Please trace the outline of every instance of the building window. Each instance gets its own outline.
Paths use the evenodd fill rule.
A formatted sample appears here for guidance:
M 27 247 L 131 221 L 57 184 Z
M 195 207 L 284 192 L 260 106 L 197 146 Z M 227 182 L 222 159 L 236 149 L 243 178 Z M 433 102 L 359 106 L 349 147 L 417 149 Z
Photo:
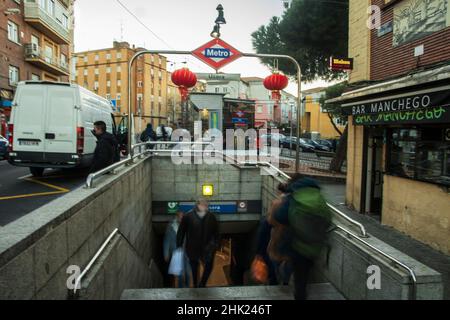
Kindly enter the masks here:
M 88 76 L 88 69 L 84 69 L 84 76 Z
M 18 83 L 20 79 L 19 78 L 19 70 L 17 67 L 13 66 L 9 66 L 9 85 L 14 86 L 16 86 Z
M 62 24 L 67 30 L 69 26 L 69 24 L 68 20 L 69 21 L 68 17 L 64 14 L 62 16 Z
M 97 67 L 94 72 L 96 74 L 94 75 L 99 75 L 99 70 Z
M 117 94 L 116 99 L 116 100 L 120 101 L 121 99 L 121 94 Z
M 111 72 L 111 67 L 107 67 L 106 69 L 106 73 L 110 74 Z
M 162 73 L 160 70 L 158 74 L 160 80 L 161 78 L 162 80 Z
M 95 61 L 99 61 L 99 56 L 97 53 L 95 56 Z
M 45 61 L 48 63 L 52 64 L 53 62 L 53 48 L 51 46 L 47 45 L 45 47 Z
M 62 67 L 67 67 L 67 59 L 66 55 L 62 54 L 61 55 L 60 60 L 61 60 L 60 62 Z
M 117 80 L 117 86 L 120 87 L 121 85 L 121 80 Z
M 111 59 L 111 54 L 109 53 L 106 54 L 106 59 L 109 60 Z
M 120 73 L 121 71 L 121 66 L 117 66 L 117 72 Z
M 142 88 L 143 84 L 143 82 L 142 81 L 138 81 L 137 86 L 139 87 L 137 88 Z
M 31 35 L 31 38 L 32 50 L 38 51 L 40 46 L 39 43 L 39 38 L 33 35 Z
M 216 94 L 220 93 L 220 87 L 216 87 L 215 89 L 215 93 L 218 93 Z
M 39 81 L 40 80 L 40 76 L 35 74 L 32 74 L 31 79 L 31 80 L 35 81 Z
M 111 87 L 111 81 L 107 81 L 107 86 L 108 88 Z
M 100 82 L 96 81 L 94 83 L 94 90 L 98 90 L 99 88 L 99 83 Z
M 53 17 L 55 16 L 55 1 L 53 0 L 49 0 L 48 3 L 48 5 L 47 10 L 49 14 Z
M 122 56 L 121 52 L 117 52 L 116 57 L 117 59 L 121 59 L 122 57 Z
M 84 62 L 87 63 L 88 61 L 88 56 L 84 56 Z
M 263 107 L 259 105 L 258 107 L 257 105 L 257 113 L 262 113 L 263 111 Z
M 431 127 L 423 126 L 417 127 L 394 129 L 389 130 L 389 135 L 387 165 L 387 172 L 392 175 L 433 183 L 450 186 L 450 141 L 446 141 L 445 136 L 449 129 L 445 127 Z
M 17 24 L 14 23 L 10 21 L 8 21 L 8 38 L 11 42 L 12 41 L 16 43 L 19 43 L 18 27 Z

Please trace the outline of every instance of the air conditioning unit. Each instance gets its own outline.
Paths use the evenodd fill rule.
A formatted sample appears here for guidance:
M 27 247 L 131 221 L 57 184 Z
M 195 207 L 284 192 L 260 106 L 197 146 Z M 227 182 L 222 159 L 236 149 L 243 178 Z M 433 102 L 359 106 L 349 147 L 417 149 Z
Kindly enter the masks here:
M 38 45 L 34 44 L 28 44 L 26 47 L 26 54 L 29 58 L 30 56 L 34 57 L 38 57 L 39 55 L 39 49 Z

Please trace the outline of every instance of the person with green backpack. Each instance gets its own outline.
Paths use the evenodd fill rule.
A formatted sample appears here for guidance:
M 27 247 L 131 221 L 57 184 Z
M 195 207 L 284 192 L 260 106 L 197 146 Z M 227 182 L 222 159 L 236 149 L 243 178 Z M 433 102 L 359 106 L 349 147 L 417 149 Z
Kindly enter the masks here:
M 294 272 L 295 300 L 306 300 L 307 296 L 306 290 L 308 277 L 316 259 L 320 254 L 326 243 L 327 232 L 331 224 L 331 213 L 322 194 L 319 185 L 312 179 L 296 174 L 288 184 L 286 188 L 286 194 L 283 198 L 281 205 L 272 214 L 272 219 L 274 224 L 278 224 L 286 228 L 289 235 L 289 242 L 283 241 L 284 244 L 278 243 L 278 250 L 283 251 L 284 255 L 287 255 L 291 261 Z

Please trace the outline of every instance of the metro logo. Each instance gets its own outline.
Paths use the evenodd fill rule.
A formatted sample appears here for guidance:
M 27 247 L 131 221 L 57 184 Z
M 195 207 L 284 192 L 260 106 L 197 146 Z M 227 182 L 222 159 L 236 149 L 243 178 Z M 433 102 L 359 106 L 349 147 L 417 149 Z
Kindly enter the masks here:
M 230 50 L 226 49 L 214 48 L 209 48 L 205 50 L 205 56 L 209 58 L 228 58 L 232 55 L 231 54 Z
M 221 68 L 242 56 L 240 52 L 228 44 L 224 41 L 220 39 L 214 39 L 201 47 L 192 52 L 192 56 L 193 55 L 211 67 L 217 70 L 221 69 Z

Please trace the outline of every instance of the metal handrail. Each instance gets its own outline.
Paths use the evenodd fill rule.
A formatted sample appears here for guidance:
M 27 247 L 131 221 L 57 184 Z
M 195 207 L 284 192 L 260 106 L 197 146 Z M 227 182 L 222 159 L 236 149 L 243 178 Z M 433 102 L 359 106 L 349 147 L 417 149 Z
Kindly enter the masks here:
M 85 187 L 89 189 L 93 188 L 93 184 L 94 180 L 122 166 L 127 165 L 134 161 L 134 159 L 144 156 L 147 154 L 156 152 L 154 150 L 149 149 L 137 154 L 133 154 L 133 156 L 128 156 L 127 158 L 97 172 L 91 174 L 87 177 Z M 178 145 L 212 145 L 208 142 L 165 142 L 159 141 L 157 142 L 148 142 L 136 144 L 132 146 L 133 152 L 136 148 L 151 145 L 161 145 L 168 144 L 173 145 L 171 144 Z M 165 151 L 173 151 L 171 150 L 158 150 L 158 152 Z
M 106 247 L 115 235 L 118 233 L 119 229 L 117 227 L 109 236 L 102 245 L 79 276 L 76 278 L 74 290 L 74 294 L 76 294 L 79 286 L 81 290 L 81 282 L 83 278 L 91 268 L 103 252 Z
M 331 209 L 340 216 L 349 222 L 355 225 L 359 228 L 361 233 L 363 237 L 368 237 L 365 227 L 360 223 L 351 218 L 347 215 L 336 208 L 332 205 L 328 203 L 327 204 L 330 209 Z M 256 165 L 268 166 L 269 167 L 273 170 L 278 172 L 279 176 L 281 176 L 290 181 L 291 177 L 278 168 L 276 167 L 272 164 L 268 162 L 257 162 Z M 254 164 L 252 163 L 247 163 L 250 164 Z
M 411 296 L 412 300 L 416 300 L 417 277 L 413 269 L 408 266 L 397 259 L 379 249 L 361 238 L 350 231 L 340 226 L 336 225 L 337 228 L 343 231 L 348 235 L 352 237 L 365 245 L 376 252 L 408 271 L 412 280 L 412 291 Z

